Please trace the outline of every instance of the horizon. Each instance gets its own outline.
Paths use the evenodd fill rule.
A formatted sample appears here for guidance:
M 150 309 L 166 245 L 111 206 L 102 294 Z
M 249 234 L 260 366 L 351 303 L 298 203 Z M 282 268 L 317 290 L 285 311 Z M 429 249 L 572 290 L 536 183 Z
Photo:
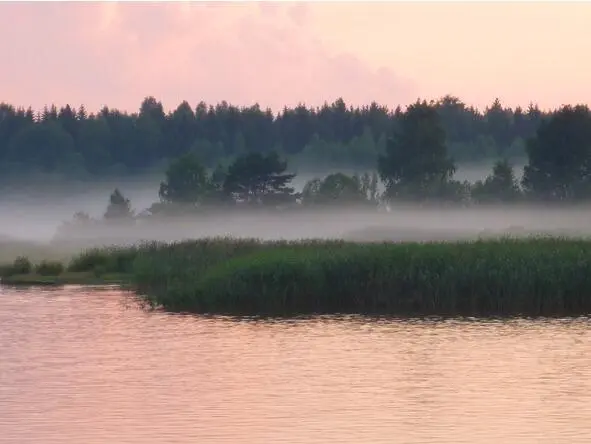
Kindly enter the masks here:
M 491 103 L 482 108 L 478 107 L 450 94 L 446 94 L 436 98 L 424 98 L 420 97 L 408 103 L 397 105 L 393 107 L 374 101 L 368 103 L 350 104 L 342 97 L 338 97 L 333 100 L 317 104 L 297 103 L 292 106 L 285 106 L 276 110 L 257 101 L 246 104 L 234 103 L 223 99 L 217 102 L 206 102 L 199 99 L 195 104 L 187 100 L 182 100 L 175 105 L 167 107 L 158 97 L 148 94 L 138 103 L 137 108 L 129 109 L 121 109 L 104 104 L 101 108 L 91 109 L 83 103 L 82 104 L 51 102 L 43 105 L 39 108 L 35 108 L 31 105 L 18 105 L 5 101 L 0 100 L 0 104 L 11 106 L 18 110 L 30 110 L 35 113 L 41 113 L 45 108 L 50 109 L 54 107 L 59 110 L 68 106 L 73 110 L 77 110 L 83 107 L 88 114 L 96 116 L 106 107 L 110 111 L 130 115 L 139 114 L 141 103 L 148 98 L 153 98 L 162 105 L 165 114 L 172 114 L 183 102 L 187 102 L 194 111 L 203 102 L 208 109 L 226 103 L 230 107 L 234 107 L 241 110 L 258 106 L 262 112 L 270 111 L 275 119 L 282 114 L 285 109 L 290 110 L 302 106 L 311 111 L 316 111 L 325 106 L 330 106 L 339 100 L 343 100 L 347 110 L 368 107 L 375 103 L 379 107 L 386 108 L 389 113 L 394 113 L 398 107 L 403 113 L 410 106 L 418 102 L 436 103 L 448 97 L 459 100 L 467 109 L 473 108 L 477 113 L 484 115 L 497 98 L 492 98 Z M 512 107 L 499 100 L 503 109 L 514 112 L 519 108 L 525 113 L 531 105 L 541 112 L 547 114 L 558 110 L 566 106 L 582 106 L 591 107 L 588 103 L 566 103 L 553 108 L 541 108 L 538 103 L 532 101 L 527 104 Z
M 591 29 L 584 25 L 591 20 L 591 3 L 498 3 L 476 2 L 456 3 L 266 2 L 216 3 L 199 2 L 125 3 L 31 3 L 0 3 L 0 47 L 5 56 L 0 83 L 10 87 L 0 93 L 0 101 L 19 107 L 40 110 L 45 106 L 83 106 L 94 113 L 105 106 L 128 113 L 136 112 L 144 97 L 154 96 L 168 113 L 185 100 L 192 105 L 226 103 L 243 108 L 256 104 L 277 114 L 284 107 L 292 108 L 300 104 L 313 109 L 342 98 L 348 106 L 359 107 L 374 102 L 389 109 L 404 108 L 418 99 L 430 101 L 451 95 L 482 112 L 498 98 L 505 108 L 527 108 L 531 102 L 545 112 L 566 105 L 591 104 L 591 89 L 587 87 L 591 64 L 580 56 L 591 51 Z M 21 28 L 30 30 L 17 40 Z

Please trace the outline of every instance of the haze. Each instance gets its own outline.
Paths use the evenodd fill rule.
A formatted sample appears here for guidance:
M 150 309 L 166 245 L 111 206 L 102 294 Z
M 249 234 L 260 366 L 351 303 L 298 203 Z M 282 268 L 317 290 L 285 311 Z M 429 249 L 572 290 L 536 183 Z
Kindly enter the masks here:
M 94 112 L 104 105 L 133 112 L 146 95 L 156 96 L 169 110 L 182 101 L 217 103 L 223 100 L 242 106 L 257 102 L 276 111 L 301 102 L 315 106 L 342 96 L 349 105 L 366 105 L 374 101 L 390 106 L 405 105 L 419 97 L 436 98 L 448 93 L 483 109 L 497 96 L 508 107 L 537 102 L 543 110 L 567 103 L 591 102 L 591 63 L 586 55 L 591 52 L 591 3 L 360 3 L 147 3 L 0 3 L 0 50 L 4 57 L 0 77 L 0 100 L 38 110 L 45 105 L 83 104 Z M 295 218 L 247 216 L 224 220 L 223 216 L 190 222 L 186 233 L 161 225 L 159 235 L 136 228 L 130 237 L 173 237 L 227 234 L 238 236 L 287 237 L 340 236 L 370 227 L 385 225 L 423 230 L 472 233 L 521 226 L 527 230 L 550 229 L 583 229 L 584 215 L 555 209 L 548 218 L 530 208 L 433 212 L 409 208 L 388 214 L 303 214 Z M 30 240 L 49 241 L 60 223 L 81 210 L 93 216 L 102 216 L 110 192 L 118 186 L 138 212 L 156 201 L 161 174 L 121 180 L 115 182 L 62 184 L 50 193 L 48 184 L 32 184 L 27 190 L 4 192 L 0 199 L 1 210 L 0 231 L 2 235 Z M 491 172 L 490 165 L 460 165 L 456 178 L 473 182 Z M 312 176 L 303 170 L 296 179 L 297 190 Z M 519 175 L 523 165 L 514 164 Z
M 71 181 L 60 181 L 54 184 L 43 182 L 33 183 L 0 194 L 0 206 L 2 210 L 0 218 L 0 236 L 40 242 L 47 242 L 51 240 L 62 223 L 71 219 L 76 212 L 84 212 L 95 218 L 101 218 L 107 206 L 110 193 L 117 187 L 129 198 L 134 209 L 139 213 L 158 200 L 157 190 L 163 174 L 153 173 L 137 177 L 112 180 L 75 182 Z M 198 229 L 189 231 L 191 235 L 224 235 L 274 237 L 278 233 L 283 233 L 281 237 L 292 238 L 323 236 L 328 236 L 341 231 L 339 224 L 356 230 L 367 224 L 373 225 L 371 219 L 362 218 L 363 222 L 349 222 L 329 217 L 325 211 L 322 216 L 316 216 L 311 219 L 307 215 L 302 223 L 291 224 L 289 219 L 282 222 L 280 226 L 269 228 L 263 220 L 253 221 L 250 215 L 251 227 L 234 217 L 230 230 L 227 218 L 208 219 L 211 227 L 196 222 Z M 476 164 L 460 165 L 455 177 L 460 180 L 467 180 L 472 183 L 490 173 L 493 160 Z M 316 174 L 300 171 L 292 183 L 296 191 L 301 191 L 306 182 L 316 177 L 322 178 L 331 173 L 340 171 L 349 174 L 360 173 L 357 171 L 339 168 Z M 169 233 L 170 229 L 163 227 L 164 233 L 140 235 L 139 228 L 134 229 L 132 238 L 157 238 L 164 237 L 183 238 L 177 233 L 176 237 Z M 413 227 L 421 226 L 423 215 L 419 220 L 414 221 L 406 220 Z M 524 165 L 515 163 L 516 171 L 518 174 Z M 490 225 L 482 222 L 482 230 Z M 514 224 L 518 224 L 521 219 L 516 219 Z M 431 222 L 425 219 L 426 227 Z M 380 191 L 384 187 L 380 183 Z M 492 227 L 499 226 L 493 223 Z
M 304 209 L 286 213 L 242 210 L 232 213 L 216 212 L 190 217 L 166 217 L 148 222 L 138 221 L 134 226 L 123 228 L 107 226 L 79 236 L 67 232 L 68 239 L 60 239 L 56 246 L 67 240 L 68 249 L 107 244 L 129 244 L 147 240 L 172 241 L 213 236 L 252 237 L 263 239 L 343 238 L 356 241 L 428 241 L 474 239 L 481 237 L 502 235 L 523 236 L 534 234 L 556 234 L 570 236 L 591 235 L 588 219 L 589 206 L 570 207 L 566 209 L 523 204 L 519 205 L 499 205 L 468 208 L 427 208 L 416 205 L 398 206 L 394 208 L 360 209 L 351 207 Z M 106 208 L 108 195 L 114 184 L 104 183 L 100 185 L 87 184 L 87 189 L 66 195 L 55 194 L 51 197 L 31 197 L 27 200 L 1 203 L 3 208 L 0 236 L 43 243 L 55 240 L 56 230 L 63 221 L 70 220 L 74 211 L 88 211 L 92 216 L 100 218 Z M 122 188 L 138 212 L 147 207 L 156 200 L 153 184 L 135 182 L 127 184 Z

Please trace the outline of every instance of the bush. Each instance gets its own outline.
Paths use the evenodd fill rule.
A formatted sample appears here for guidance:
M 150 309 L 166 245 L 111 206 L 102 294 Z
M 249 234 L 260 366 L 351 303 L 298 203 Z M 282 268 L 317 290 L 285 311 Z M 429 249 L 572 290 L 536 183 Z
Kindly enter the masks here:
M 36 273 L 42 276 L 57 276 L 64 272 L 64 266 L 61 262 L 55 261 L 44 261 L 37 265 L 36 269 Z
M 9 277 L 11 276 L 29 274 L 32 270 L 32 265 L 30 261 L 27 257 L 19 256 L 14 261 L 12 264 L 6 265 L 0 267 L 0 277 Z
M 12 266 L 13 275 L 29 274 L 32 270 L 32 265 L 29 259 L 21 256 L 16 258 Z
M 73 259 L 68 266 L 68 271 L 75 272 L 96 272 L 97 269 L 101 273 L 131 273 L 133 262 L 137 254 L 138 247 L 111 247 L 109 248 L 97 248 L 89 249 Z

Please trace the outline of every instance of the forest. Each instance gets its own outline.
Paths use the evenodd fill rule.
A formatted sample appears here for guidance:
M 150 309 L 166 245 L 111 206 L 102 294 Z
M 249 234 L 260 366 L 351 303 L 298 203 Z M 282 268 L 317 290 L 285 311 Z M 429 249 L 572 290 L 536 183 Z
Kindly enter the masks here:
M 525 140 L 526 163 L 520 181 L 507 157 L 498 159 L 487 177 L 474 183 L 453 179 L 457 166 L 447 147 L 448 138 L 437 105 L 418 100 L 399 116 L 386 140 L 383 152 L 377 153 L 372 173 L 348 175 L 340 172 L 334 172 L 308 181 L 300 192 L 291 185 L 296 174 L 289 172 L 288 163 L 278 151 L 271 150 L 265 153 L 255 151 L 239 154 L 226 167 L 220 163 L 213 169 L 208 169 L 196 151 L 188 150 L 170 161 L 158 191 L 160 200 L 137 214 L 129 201 L 118 188 L 111 195 L 103 221 L 131 221 L 146 217 L 194 214 L 221 209 L 252 208 L 318 208 L 339 205 L 381 208 L 397 203 L 462 205 L 536 202 L 546 204 L 584 202 L 591 196 L 591 111 L 585 105 L 565 106 L 543 118 L 531 137 Z M 80 213 L 75 216 L 76 224 L 89 225 L 93 222 L 88 215 Z
M 391 110 L 374 102 L 364 107 L 349 107 L 342 99 L 314 108 L 301 105 L 275 113 L 259 106 L 239 107 L 223 102 L 214 106 L 201 102 L 194 108 L 185 100 L 174 111 L 165 112 L 162 103 L 152 97 L 146 97 L 136 113 L 127 113 L 105 107 L 97 112 L 88 112 L 84 106 L 47 106 L 41 112 L 0 103 L 0 178 L 6 181 L 36 173 L 78 179 L 139 174 L 151 169 L 162 171 L 171 160 L 187 153 L 195 153 L 205 167 L 228 166 L 236 157 L 250 153 L 277 153 L 293 167 L 323 171 L 330 169 L 374 169 L 378 156 L 385 153 L 387 140 L 408 111 L 399 107 Z M 555 112 L 543 112 L 533 104 L 526 109 L 504 107 L 497 98 L 482 112 L 454 97 L 446 96 L 430 103 L 440 118 L 448 154 L 457 162 L 476 161 L 486 159 L 525 158 L 525 142 L 533 136 L 543 120 Z

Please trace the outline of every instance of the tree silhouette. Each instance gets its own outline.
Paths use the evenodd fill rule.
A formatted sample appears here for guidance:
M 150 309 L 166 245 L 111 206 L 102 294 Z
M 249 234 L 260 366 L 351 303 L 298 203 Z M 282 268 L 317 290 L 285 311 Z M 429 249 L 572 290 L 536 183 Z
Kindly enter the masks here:
M 589 195 L 591 180 L 591 113 L 587 106 L 579 105 L 574 107 L 570 106 L 564 106 L 552 116 L 542 122 L 535 136 L 527 142 L 527 152 L 529 161 L 524 169 L 523 186 L 527 193 L 537 198 L 548 200 L 566 200 L 583 198 Z
M 117 187 L 111 195 L 109 200 L 109 204 L 106 211 L 104 215 L 104 219 L 109 220 L 120 220 L 131 219 L 134 217 L 134 213 L 131 207 L 130 201 L 124 197 Z
M 171 162 L 165 174 L 165 180 L 160 184 L 159 195 L 162 201 L 166 203 L 170 203 L 197 206 L 203 203 L 204 201 L 214 188 L 204 167 L 193 153 L 188 153 Z
M 474 185 L 471 194 L 475 201 L 482 202 L 514 202 L 521 198 L 521 192 L 518 181 L 511 165 L 506 159 L 494 163 L 492 174 L 483 181 L 477 181 Z
M 149 96 L 142 101 L 136 113 L 126 113 L 106 106 L 92 114 L 83 107 L 47 105 L 40 113 L 0 103 L 0 169 L 16 177 L 26 172 L 42 171 L 70 176 L 76 171 L 83 171 L 90 175 L 139 174 L 192 151 L 197 154 L 206 167 L 230 163 L 238 157 L 251 153 L 267 154 L 273 151 L 305 168 L 375 168 L 379 154 L 384 154 L 386 140 L 413 108 L 405 110 L 399 105 L 394 111 L 374 102 L 360 107 L 351 107 L 342 98 L 315 108 L 300 104 L 293 108 L 286 108 L 276 114 L 260 106 L 240 107 L 224 102 L 212 106 L 201 102 L 194 108 L 184 100 L 171 112 L 167 112 L 156 98 Z M 473 160 L 503 156 L 526 157 L 522 142 L 533 135 L 542 121 L 550 115 L 532 105 L 525 110 L 506 108 L 497 100 L 483 113 L 454 97 L 445 96 L 433 104 L 446 135 L 446 145 L 456 161 Z
M 295 199 L 294 188 L 287 186 L 296 175 L 286 173 L 287 163 L 280 160 L 276 151 L 265 155 L 258 153 L 252 153 L 238 158 L 229 167 L 222 187 L 225 193 L 240 202 L 262 204 L 272 204 L 289 201 Z
M 385 183 L 387 196 L 394 198 L 409 198 L 418 199 L 438 196 L 455 172 L 454 162 L 447 156 L 446 138 L 445 132 L 441 125 L 439 116 L 434 106 L 423 101 L 411 105 L 400 121 L 397 129 L 387 143 L 386 154 L 378 158 L 378 170 L 381 178 Z

